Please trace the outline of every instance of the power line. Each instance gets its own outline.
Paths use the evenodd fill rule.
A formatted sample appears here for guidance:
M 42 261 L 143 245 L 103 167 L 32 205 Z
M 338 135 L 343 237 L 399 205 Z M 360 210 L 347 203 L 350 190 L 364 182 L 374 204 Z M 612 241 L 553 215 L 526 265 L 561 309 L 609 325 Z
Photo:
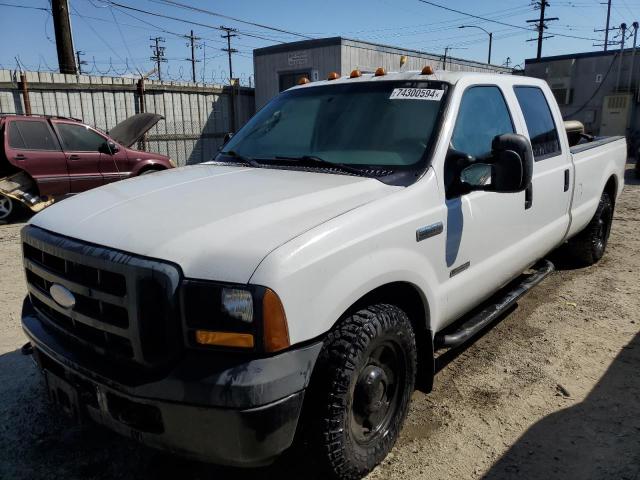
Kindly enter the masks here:
M 434 2 L 427 0 L 418 0 L 419 2 L 433 6 L 442 9 L 467 16 L 473 18 L 488 22 L 494 23 L 506 26 L 523 30 L 531 31 L 530 28 L 519 25 L 512 24 L 472 14 L 438 4 Z M 585 40 L 597 41 L 598 39 L 587 37 L 578 36 L 558 33 L 552 32 L 556 36 Z
M 225 29 L 193 21 L 149 11 L 126 5 L 110 0 L 103 0 L 116 7 L 139 12 L 145 14 L 181 22 L 214 30 L 222 31 Z M 256 38 L 270 42 L 285 43 L 285 42 L 275 40 L 257 35 L 239 31 L 239 33 L 245 36 Z
M 253 22 L 225 15 L 201 8 L 184 4 L 171 0 L 150 0 L 155 3 L 161 3 L 173 5 L 182 8 L 230 20 L 240 23 L 249 25 L 290 35 L 296 36 L 307 39 L 313 39 L 313 37 L 299 33 L 286 30 L 279 28 Z

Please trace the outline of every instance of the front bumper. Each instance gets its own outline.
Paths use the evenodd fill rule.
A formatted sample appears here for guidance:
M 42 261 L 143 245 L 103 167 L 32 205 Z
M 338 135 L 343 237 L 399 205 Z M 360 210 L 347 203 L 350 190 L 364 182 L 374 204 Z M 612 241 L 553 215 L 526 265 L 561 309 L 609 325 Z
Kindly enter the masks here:
M 145 444 L 198 460 L 227 465 L 250 467 L 268 464 L 292 444 L 302 407 L 304 392 L 322 344 L 317 343 L 267 358 L 248 360 L 227 355 L 223 358 L 199 353 L 189 354 L 167 373 L 146 376 L 130 371 L 124 373 L 73 347 L 47 328 L 27 297 L 23 305 L 22 322 L 24 331 L 32 342 L 38 364 L 45 374 L 50 392 L 69 387 L 70 392 L 62 392 L 67 402 L 71 401 L 80 417 L 87 417 L 119 433 L 133 438 Z

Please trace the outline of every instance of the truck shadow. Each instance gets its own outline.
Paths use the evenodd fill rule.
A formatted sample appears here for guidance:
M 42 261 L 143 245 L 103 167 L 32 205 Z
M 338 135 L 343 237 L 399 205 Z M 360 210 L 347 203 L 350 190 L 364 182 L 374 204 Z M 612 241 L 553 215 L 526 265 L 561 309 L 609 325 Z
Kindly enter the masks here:
M 493 466 L 483 478 L 487 480 L 517 479 L 571 479 L 640 478 L 640 378 L 638 371 L 640 364 L 640 333 L 620 352 L 607 371 L 585 400 L 576 405 L 547 416 L 529 429 Z

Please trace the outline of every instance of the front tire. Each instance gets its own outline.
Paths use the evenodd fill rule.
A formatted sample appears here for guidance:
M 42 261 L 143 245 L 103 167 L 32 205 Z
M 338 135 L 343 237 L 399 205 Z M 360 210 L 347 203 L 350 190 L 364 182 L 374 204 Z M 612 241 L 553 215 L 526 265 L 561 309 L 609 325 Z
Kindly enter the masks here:
M 308 445 L 321 466 L 330 477 L 342 480 L 359 479 L 368 473 L 384 459 L 395 443 L 407 414 L 410 399 L 414 389 L 417 364 L 417 356 L 414 332 L 406 313 L 394 305 L 380 304 L 363 309 L 344 319 L 327 336 L 315 370 L 310 392 Z
M 0 194 L 0 222 L 8 222 L 12 218 L 16 211 L 17 207 L 15 200 L 9 197 Z
M 614 210 L 612 201 L 608 193 L 604 192 L 601 197 L 599 204 L 593 218 L 585 229 L 568 242 L 568 251 L 574 263 L 580 266 L 589 266 L 598 262 L 604 254 L 607 246 L 610 233 Z

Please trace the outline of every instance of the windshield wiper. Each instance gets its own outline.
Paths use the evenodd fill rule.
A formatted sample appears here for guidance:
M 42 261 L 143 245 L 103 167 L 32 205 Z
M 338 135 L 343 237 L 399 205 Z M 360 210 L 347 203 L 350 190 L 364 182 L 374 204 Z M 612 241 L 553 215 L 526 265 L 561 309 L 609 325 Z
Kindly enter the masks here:
M 335 168 L 361 176 L 365 174 L 361 169 L 345 164 L 332 162 L 317 156 L 312 155 L 292 156 L 282 156 L 280 155 L 273 158 L 277 160 L 283 160 L 315 166 L 315 165 L 330 168 Z
M 254 159 L 250 157 L 241 155 L 233 150 L 223 152 L 219 152 L 222 154 L 237 160 L 241 162 L 246 163 L 255 168 L 262 168 L 262 165 Z

